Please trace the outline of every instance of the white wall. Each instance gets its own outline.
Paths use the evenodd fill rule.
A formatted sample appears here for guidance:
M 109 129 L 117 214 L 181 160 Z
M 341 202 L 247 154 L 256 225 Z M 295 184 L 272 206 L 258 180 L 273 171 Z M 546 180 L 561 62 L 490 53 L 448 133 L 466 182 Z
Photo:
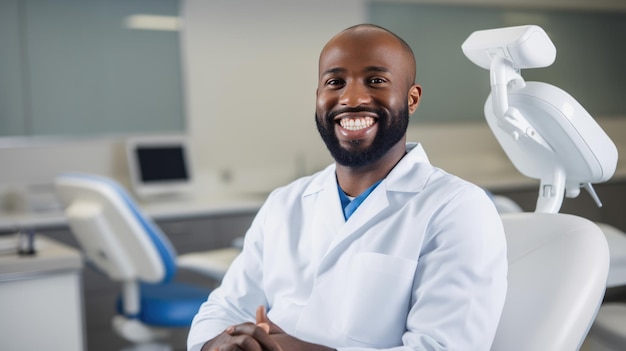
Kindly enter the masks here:
M 364 0 L 324 1 L 257 0 L 217 1 L 185 0 L 184 15 L 186 23 L 183 38 L 188 113 L 195 154 L 195 162 L 199 169 L 222 176 L 231 176 L 230 182 L 221 182 L 217 186 L 241 190 L 268 191 L 300 175 L 311 173 L 332 161 L 317 132 L 313 121 L 317 72 L 317 61 L 320 50 L 330 37 L 347 26 L 367 21 Z M 516 171 L 502 151 L 485 123 L 480 122 L 410 126 L 409 139 L 424 142 L 433 163 L 481 185 L 494 188 L 526 184 L 530 181 Z M 600 0 L 590 5 L 587 0 L 532 0 L 534 6 L 600 9 L 610 6 L 616 9 L 626 9 L 625 0 Z M 441 2 L 510 5 L 520 4 L 519 0 L 437 0 Z M 611 132 L 618 143 L 626 137 L 612 128 Z M 431 0 L 396 0 L 427 3 Z
M 317 82 L 317 58 L 322 47 L 329 38 L 343 28 L 364 21 L 365 15 L 362 0 L 321 1 L 257 0 L 181 0 L 183 15 L 182 47 L 187 105 L 187 116 L 196 172 L 200 177 L 200 183 L 236 191 L 247 190 L 263 192 L 303 174 L 328 164 L 330 160 L 317 134 L 314 123 L 315 90 Z M 91 172 L 113 177 L 128 185 L 128 169 L 125 158 L 122 137 L 89 138 L 45 138 L 0 138 L 0 209 L 9 206 L 15 192 L 28 188 L 49 192 L 51 179 L 59 173 L 71 171 Z M 219 175 L 230 175 L 231 182 L 219 182 Z
M 200 170 L 215 171 L 222 176 L 231 175 L 231 186 L 250 189 L 271 188 L 297 176 L 325 166 L 330 160 L 315 127 L 314 118 L 318 55 L 324 44 L 340 30 L 365 21 L 365 10 L 361 0 L 321 0 L 317 1 L 257 0 L 218 1 L 186 0 L 184 4 L 183 59 L 185 67 L 187 101 L 190 131 L 195 151 L 195 162 Z
M 329 0 L 307 1 L 277 0 L 184 0 L 183 56 L 189 131 L 192 141 L 195 170 L 201 177 L 201 183 L 216 189 L 265 192 L 298 176 L 312 172 L 328 164 L 331 160 L 317 133 L 314 122 L 315 89 L 317 82 L 317 58 L 322 47 L 331 36 L 345 27 L 365 21 L 366 17 L 363 0 Z M 121 139 L 106 138 L 91 140 L 46 140 L 35 144 L 9 139 L 0 140 L 0 209 L 6 198 L 3 192 L 24 184 L 49 182 L 55 174 L 67 171 L 87 171 L 110 176 L 126 181 L 127 169 Z M 423 125 L 410 126 L 409 139 L 423 142 L 433 163 L 483 186 L 514 186 L 528 181 L 515 171 L 498 146 L 484 122 L 467 124 Z M 626 152 L 626 118 L 601 122 L 620 150 Z M 617 171 L 622 178 L 626 177 L 626 164 L 621 160 Z M 231 178 L 227 183 L 220 179 L 226 176 Z

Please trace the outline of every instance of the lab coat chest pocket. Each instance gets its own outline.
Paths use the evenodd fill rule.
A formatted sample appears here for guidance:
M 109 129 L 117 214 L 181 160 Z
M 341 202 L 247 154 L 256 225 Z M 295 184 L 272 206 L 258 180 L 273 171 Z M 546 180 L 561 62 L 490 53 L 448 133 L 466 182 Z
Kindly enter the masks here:
M 417 265 L 417 261 L 373 252 L 363 252 L 355 254 L 350 264 L 345 283 L 343 296 L 339 299 L 338 314 L 333 324 L 336 330 L 347 337 L 355 341 L 376 347 L 387 347 L 396 345 L 401 341 L 401 337 L 405 330 L 415 270 Z

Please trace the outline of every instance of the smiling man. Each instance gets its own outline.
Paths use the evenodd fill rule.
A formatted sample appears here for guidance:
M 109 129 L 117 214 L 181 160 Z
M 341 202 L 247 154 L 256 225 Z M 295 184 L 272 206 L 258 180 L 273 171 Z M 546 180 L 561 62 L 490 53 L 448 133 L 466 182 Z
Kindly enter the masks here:
M 252 350 L 256 351 L 341 350 L 489 350 L 498 324 L 506 292 L 506 246 L 501 222 L 493 204 L 480 188 L 431 165 L 420 144 L 405 142 L 409 116 L 418 108 L 422 88 L 415 83 L 415 61 L 411 48 L 400 38 L 383 28 L 371 25 L 359 25 L 344 30 L 329 41 L 320 54 L 316 115 L 317 128 L 336 162 L 323 170 L 272 192 L 258 213 L 246 235 L 243 251 L 233 263 L 221 284 L 201 307 L 192 324 L 188 340 L 188 350 Z
M 331 40 L 323 49 L 320 57 L 317 96 L 316 123 L 321 136 L 337 164 L 337 175 L 341 189 L 355 196 L 385 176 L 406 153 L 405 136 L 410 116 L 416 109 L 420 101 L 421 87 L 415 83 L 415 61 L 410 47 L 401 39 L 390 33 L 371 26 L 360 26 L 351 28 Z

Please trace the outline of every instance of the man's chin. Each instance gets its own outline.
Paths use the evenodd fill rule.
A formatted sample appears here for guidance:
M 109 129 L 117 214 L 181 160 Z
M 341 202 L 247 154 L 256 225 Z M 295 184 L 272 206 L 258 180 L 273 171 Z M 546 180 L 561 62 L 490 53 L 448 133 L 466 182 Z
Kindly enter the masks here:
M 354 151 L 343 149 L 338 152 L 332 152 L 333 157 L 337 163 L 343 166 L 357 168 L 363 167 L 376 161 L 377 159 L 373 153 L 369 149 Z

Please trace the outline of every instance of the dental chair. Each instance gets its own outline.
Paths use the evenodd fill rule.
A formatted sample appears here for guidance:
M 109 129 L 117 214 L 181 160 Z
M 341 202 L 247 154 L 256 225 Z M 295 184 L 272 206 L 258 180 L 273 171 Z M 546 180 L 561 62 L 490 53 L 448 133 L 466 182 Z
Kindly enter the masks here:
M 626 349 L 626 303 L 613 301 L 603 303 L 593 324 L 585 342 L 585 351 L 621 351 Z M 601 223 L 599 225 L 602 229 L 609 243 L 609 247 L 611 256 L 609 274 L 607 282 L 607 288 L 622 288 L 626 286 L 626 234 L 615 227 Z
M 614 174 L 617 163 L 617 149 L 609 137 L 577 101 L 564 91 L 547 83 L 523 81 L 521 69 L 551 66 L 556 56 L 556 48 L 541 27 L 531 25 L 478 31 L 471 34 L 462 45 L 462 50 L 469 60 L 490 72 L 491 91 L 484 106 L 484 113 L 489 126 L 497 140 L 518 171 L 531 178 L 541 180 L 535 212 L 501 214 L 507 240 L 509 272 L 508 277 L 509 286 L 502 315 L 492 347 L 492 351 L 572 351 L 580 349 L 597 315 L 604 296 L 609 270 L 610 255 L 606 237 L 599 225 L 581 217 L 559 213 L 564 197 L 577 197 L 583 187 L 601 205 L 591 184 L 607 181 Z
M 199 307 L 208 297 L 209 289 L 176 281 L 177 263 L 176 252 L 166 237 L 150 219 L 144 216 L 133 200 L 121 186 L 110 179 L 88 174 L 65 174 L 55 178 L 55 185 L 66 215 L 71 231 L 77 240 L 88 262 L 112 280 L 121 283 L 118 311 L 112 322 L 114 330 L 121 336 L 134 344 L 137 350 L 170 349 L 162 340 L 166 338 L 172 328 L 188 328 Z

